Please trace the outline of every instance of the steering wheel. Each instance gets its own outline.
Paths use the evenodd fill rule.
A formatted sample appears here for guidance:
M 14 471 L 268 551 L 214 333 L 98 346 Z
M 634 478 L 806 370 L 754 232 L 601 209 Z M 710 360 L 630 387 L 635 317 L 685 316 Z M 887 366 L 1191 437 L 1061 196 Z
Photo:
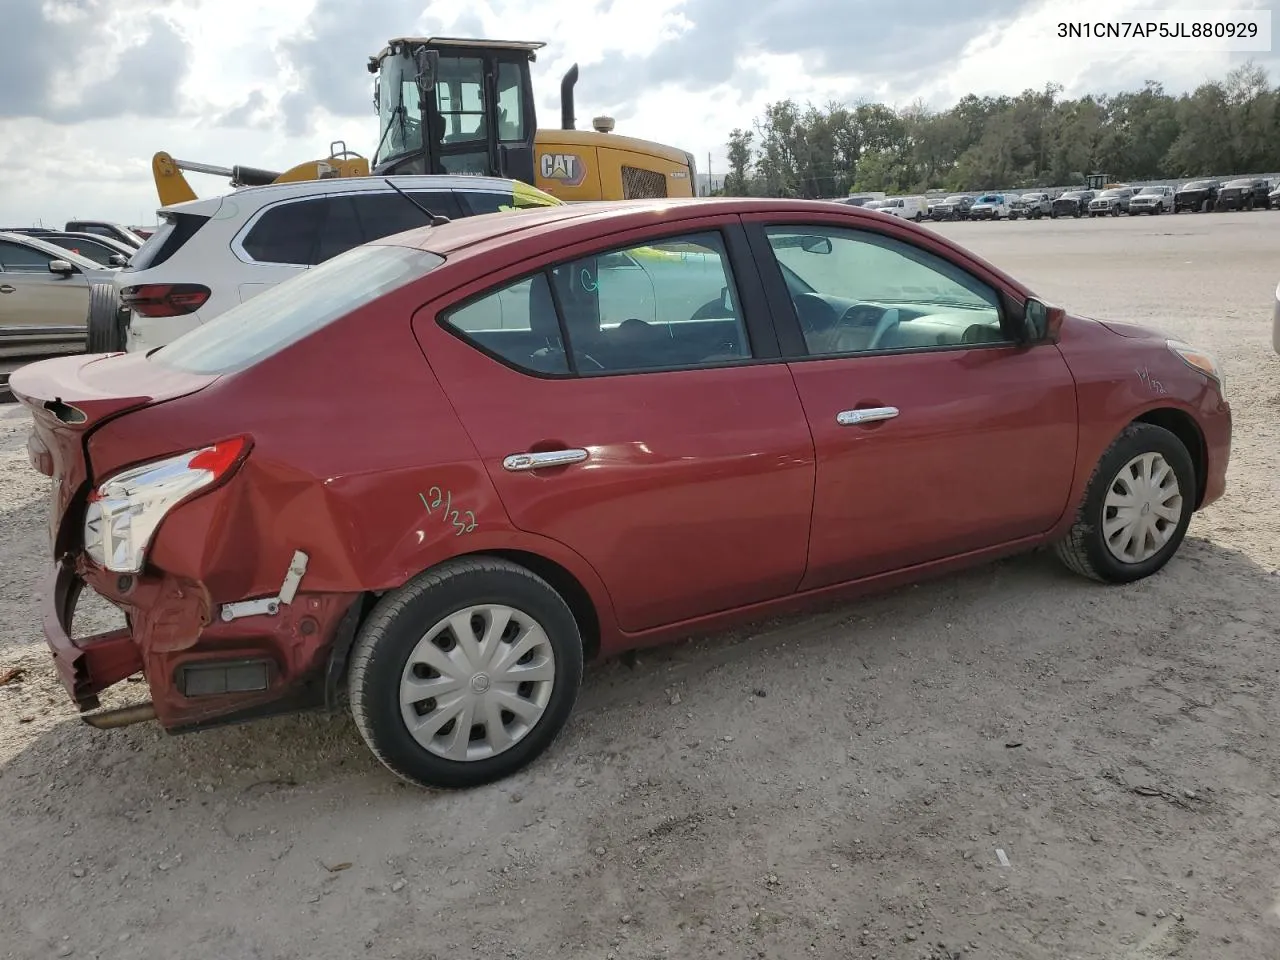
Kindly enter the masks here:
M 888 331 L 899 324 L 899 308 L 890 308 L 884 310 L 877 323 L 866 349 L 873 350 L 878 348 L 881 340 Z
M 802 330 L 806 334 L 818 333 L 828 329 L 835 324 L 837 317 L 835 309 L 825 300 L 815 293 L 799 293 L 792 298 Z

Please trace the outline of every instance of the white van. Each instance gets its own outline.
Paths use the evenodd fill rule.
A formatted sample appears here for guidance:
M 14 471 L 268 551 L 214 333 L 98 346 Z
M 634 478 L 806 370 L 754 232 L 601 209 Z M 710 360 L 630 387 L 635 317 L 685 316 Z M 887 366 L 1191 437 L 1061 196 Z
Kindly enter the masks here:
M 925 219 L 928 215 L 928 203 L 926 198 L 922 196 L 907 196 L 903 197 L 889 197 L 879 203 L 878 208 L 881 212 L 907 219 L 918 221 Z

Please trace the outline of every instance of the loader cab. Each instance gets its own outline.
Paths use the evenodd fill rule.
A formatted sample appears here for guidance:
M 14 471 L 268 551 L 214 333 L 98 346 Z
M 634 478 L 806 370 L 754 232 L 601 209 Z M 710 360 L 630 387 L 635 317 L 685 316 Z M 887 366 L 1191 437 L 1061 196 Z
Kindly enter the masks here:
M 529 67 L 542 43 L 441 38 L 401 38 L 390 41 L 380 54 L 369 59 L 369 71 L 375 74 L 374 103 L 379 115 L 379 144 L 372 163 L 372 174 L 459 174 L 501 176 L 534 184 L 534 140 L 537 126 Z

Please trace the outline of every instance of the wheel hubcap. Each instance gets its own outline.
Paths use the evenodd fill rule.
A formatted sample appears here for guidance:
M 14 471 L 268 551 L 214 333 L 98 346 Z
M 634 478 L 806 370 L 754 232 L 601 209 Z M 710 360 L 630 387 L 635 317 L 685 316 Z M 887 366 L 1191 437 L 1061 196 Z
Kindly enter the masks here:
M 457 761 L 479 761 L 507 750 L 529 733 L 544 713 L 554 686 L 556 666 L 551 643 L 537 620 L 519 610 L 501 604 L 467 607 L 441 620 L 422 636 L 407 660 L 400 685 L 401 714 L 410 733 L 423 748 L 440 757 Z
M 1119 561 L 1130 564 L 1141 563 L 1156 555 L 1169 541 L 1176 531 L 1184 506 L 1183 499 L 1175 471 L 1160 453 L 1146 453 L 1132 459 L 1119 472 L 1113 481 L 1104 500 L 1102 525 L 1104 538 L 1109 551 Z

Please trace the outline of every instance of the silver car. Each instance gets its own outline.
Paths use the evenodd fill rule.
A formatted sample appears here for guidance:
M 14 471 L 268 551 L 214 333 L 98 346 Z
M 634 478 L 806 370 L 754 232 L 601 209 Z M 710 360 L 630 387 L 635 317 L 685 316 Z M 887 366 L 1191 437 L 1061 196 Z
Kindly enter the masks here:
M 105 268 L 89 259 L 33 236 L 0 232 L 0 357 L 20 357 L 83 350 L 86 344 L 88 312 L 94 288 L 108 287 L 116 269 Z M 114 303 L 114 290 L 109 293 Z

